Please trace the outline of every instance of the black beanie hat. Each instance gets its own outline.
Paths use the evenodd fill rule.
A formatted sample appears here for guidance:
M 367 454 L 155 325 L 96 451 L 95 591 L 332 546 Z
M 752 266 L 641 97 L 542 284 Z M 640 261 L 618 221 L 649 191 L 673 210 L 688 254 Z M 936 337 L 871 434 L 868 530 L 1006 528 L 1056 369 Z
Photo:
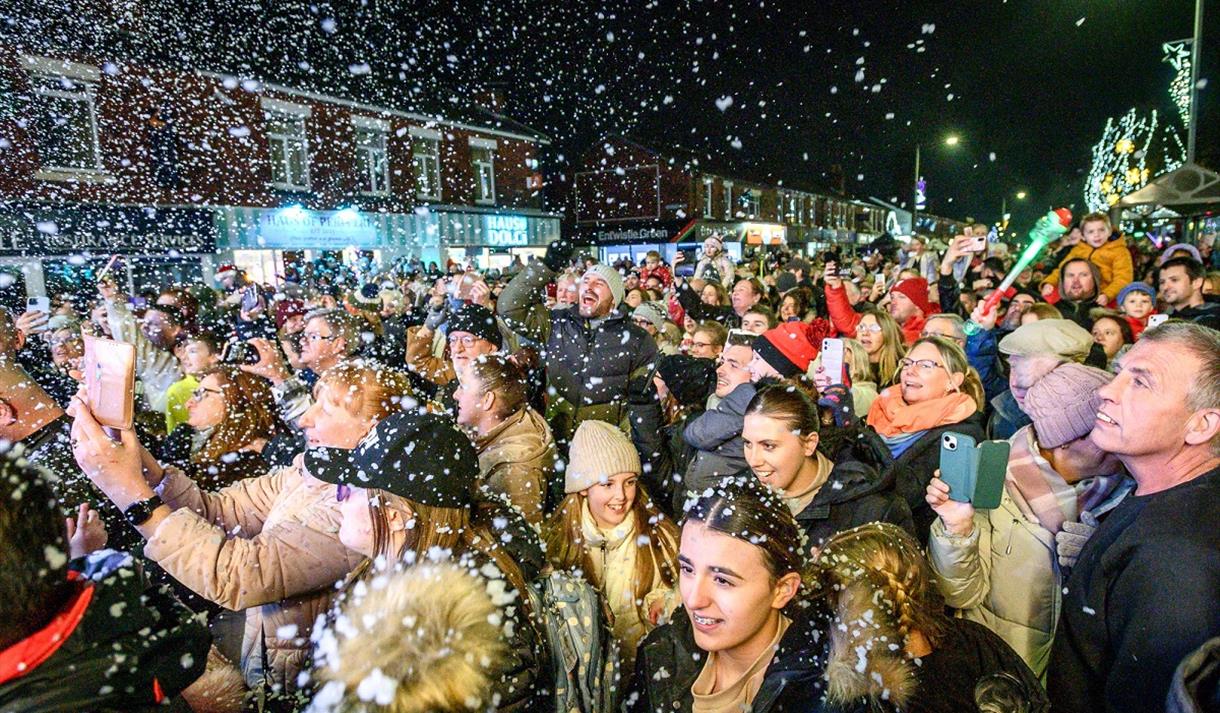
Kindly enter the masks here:
M 448 321 L 447 330 L 450 334 L 457 331 L 470 333 L 495 345 L 497 349 L 503 348 L 503 340 L 497 325 L 495 316 L 489 309 L 472 303 L 463 305 Z
M 703 406 L 710 394 L 714 391 L 716 377 L 715 373 L 716 365 L 714 360 L 694 357 L 682 354 L 663 356 L 658 363 L 658 373 L 666 386 L 681 405 L 688 406 Z
M 468 437 L 459 430 L 451 418 L 437 414 L 402 412 L 383 419 L 355 449 L 313 448 L 306 452 L 305 464 L 309 473 L 323 482 L 379 489 L 421 504 L 437 507 L 462 508 L 471 506 L 479 472 L 478 455 Z

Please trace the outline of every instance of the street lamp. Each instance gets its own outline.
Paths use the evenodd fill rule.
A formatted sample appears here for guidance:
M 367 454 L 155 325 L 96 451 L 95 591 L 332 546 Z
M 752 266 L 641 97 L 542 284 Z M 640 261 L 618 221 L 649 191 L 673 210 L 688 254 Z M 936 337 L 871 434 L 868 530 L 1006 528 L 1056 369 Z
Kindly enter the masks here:
M 1002 200 L 1001 220 L 1000 223 L 1002 228 L 1007 228 L 1009 217 L 1007 210 L 1007 203 L 1006 205 L 1007 194 L 1001 198 Z M 1015 192 L 1016 199 L 1022 201 L 1027 197 L 1027 192 L 1023 190 Z
M 913 192 L 914 192 L 914 199 L 912 209 L 912 220 L 911 227 L 912 236 L 917 232 L 917 220 L 920 202 L 920 183 L 921 145 L 917 143 L 915 149 L 915 166 Z M 957 135 L 951 134 L 944 139 L 943 144 L 949 147 L 955 147 L 960 143 L 960 139 Z

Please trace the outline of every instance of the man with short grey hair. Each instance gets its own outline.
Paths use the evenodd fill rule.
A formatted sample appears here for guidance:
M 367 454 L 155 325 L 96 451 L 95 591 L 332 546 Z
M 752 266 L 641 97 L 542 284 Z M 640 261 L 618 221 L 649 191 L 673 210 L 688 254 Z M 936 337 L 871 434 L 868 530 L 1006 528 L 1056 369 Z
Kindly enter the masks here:
M 1136 492 L 1110 513 L 1084 546 L 1068 582 L 1049 667 L 1048 690 L 1055 711 L 1162 712 L 1175 668 L 1183 657 L 1220 632 L 1220 500 L 1220 332 L 1192 323 L 1171 323 L 1148 330 L 1124 357 L 1116 379 L 1098 391 L 1101 401 L 1090 437 L 1096 448 L 1114 454 L 1136 481 Z

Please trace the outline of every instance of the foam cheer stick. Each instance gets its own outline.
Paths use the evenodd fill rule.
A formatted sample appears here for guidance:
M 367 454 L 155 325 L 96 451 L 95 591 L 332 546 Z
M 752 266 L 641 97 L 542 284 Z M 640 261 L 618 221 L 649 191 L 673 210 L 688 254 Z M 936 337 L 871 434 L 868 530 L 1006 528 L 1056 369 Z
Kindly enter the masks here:
M 1035 260 L 1040 252 L 1053 240 L 1066 233 L 1072 222 L 1072 214 L 1068 208 L 1059 208 L 1049 212 L 1038 220 L 1028 235 L 1031 242 L 1019 257 L 996 290 L 984 301 L 982 313 L 987 315 L 996 307 L 1001 299 L 1015 294 L 1012 285 L 1020 274 Z

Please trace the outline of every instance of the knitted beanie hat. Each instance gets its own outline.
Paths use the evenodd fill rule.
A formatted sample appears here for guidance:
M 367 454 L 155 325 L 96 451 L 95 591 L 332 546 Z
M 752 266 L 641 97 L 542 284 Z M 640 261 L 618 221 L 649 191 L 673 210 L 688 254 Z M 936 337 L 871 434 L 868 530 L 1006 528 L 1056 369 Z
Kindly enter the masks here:
M 488 308 L 472 303 L 463 305 L 450 317 L 447 327 L 447 333 L 460 332 L 465 332 L 490 342 L 498 349 L 503 348 L 503 339 L 497 325 L 495 316 Z
M 588 268 L 584 274 L 587 276 L 595 276 L 601 279 L 609 286 L 614 302 L 616 308 L 623 300 L 625 295 L 625 291 L 621 274 L 616 270 L 610 266 L 599 263 Z
M 604 421 L 586 420 L 579 425 L 571 441 L 567 466 L 565 472 L 565 493 L 570 494 L 582 491 L 601 482 L 605 482 L 614 474 L 626 472 L 638 474 L 642 471 L 638 453 L 634 445 L 620 429 Z
M 815 333 L 814 325 L 801 322 L 787 322 L 767 331 L 753 341 L 753 349 L 759 356 L 784 377 L 791 377 L 806 373 L 812 360 L 816 358 L 821 348 L 821 339 Z
M 901 280 L 891 288 L 891 292 L 897 292 L 907 297 L 923 312 L 926 317 L 935 313 L 929 298 L 929 288 L 927 280 L 921 277 L 915 277 Z
M 632 313 L 633 319 L 643 319 L 648 321 L 655 328 L 659 331 L 663 329 L 667 315 L 666 308 L 662 303 L 651 301 L 643 302 L 634 309 Z
M 1147 294 L 1155 306 L 1157 295 L 1156 291 L 1150 284 L 1140 281 L 1129 283 L 1120 290 L 1117 296 L 1116 304 L 1120 307 L 1127 296 L 1135 292 L 1141 292 Z
M 1110 372 L 1074 363 L 1068 363 L 1059 366 L 1033 385 L 1026 394 L 1023 410 L 1031 417 L 1039 444 L 1045 448 L 1055 448 L 1088 435 L 1093 429 L 1101 400 L 1097 390 L 1115 378 Z

